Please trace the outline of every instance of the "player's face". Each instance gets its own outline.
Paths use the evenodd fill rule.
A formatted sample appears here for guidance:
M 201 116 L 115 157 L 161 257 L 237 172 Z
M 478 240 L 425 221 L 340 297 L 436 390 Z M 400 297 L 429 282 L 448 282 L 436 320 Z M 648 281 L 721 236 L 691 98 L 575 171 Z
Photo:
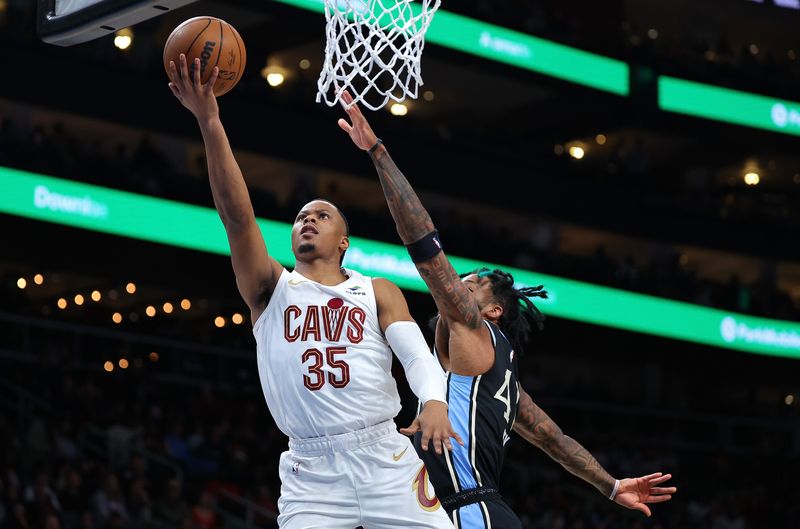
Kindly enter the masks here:
M 462 279 L 463 283 L 473 296 L 480 310 L 483 317 L 492 321 L 497 320 L 502 313 L 502 309 L 496 301 L 493 293 L 491 280 L 487 277 L 480 277 L 476 274 L 470 274 Z
M 307 260 L 320 257 L 332 257 L 338 258 L 342 251 L 347 249 L 349 244 L 343 219 L 334 206 L 326 201 L 316 200 L 305 205 L 296 216 L 292 231 L 292 246 L 295 257 L 299 260 Z

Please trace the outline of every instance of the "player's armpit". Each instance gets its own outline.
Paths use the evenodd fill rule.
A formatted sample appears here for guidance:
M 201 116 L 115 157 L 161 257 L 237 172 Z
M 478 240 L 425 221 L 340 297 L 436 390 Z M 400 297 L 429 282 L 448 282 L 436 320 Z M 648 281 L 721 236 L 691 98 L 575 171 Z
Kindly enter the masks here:
M 495 351 L 490 332 L 484 323 L 479 329 L 472 329 L 459 325 L 452 326 L 448 334 L 448 348 L 450 371 L 463 376 L 477 376 L 487 373 L 495 363 Z

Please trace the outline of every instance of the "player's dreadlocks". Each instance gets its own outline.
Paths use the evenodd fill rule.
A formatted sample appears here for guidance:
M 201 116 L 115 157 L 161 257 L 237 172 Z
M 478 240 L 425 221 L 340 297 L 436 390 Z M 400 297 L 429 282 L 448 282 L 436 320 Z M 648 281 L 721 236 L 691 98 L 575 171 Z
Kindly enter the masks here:
M 462 278 L 467 275 L 476 274 L 481 278 L 488 277 L 492 284 L 492 291 L 498 304 L 503 307 L 503 313 L 498 323 L 501 330 L 508 338 L 514 350 L 520 355 L 532 329 L 530 323 L 534 323 L 539 330 L 543 329 L 544 316 L 529 298 L 536 297 L 547 299 L 548 295 L 542 285 L 531 287 L 515 288 L 513 275 L 498 269 L 491 270 L 485 267 L 463 275 Z

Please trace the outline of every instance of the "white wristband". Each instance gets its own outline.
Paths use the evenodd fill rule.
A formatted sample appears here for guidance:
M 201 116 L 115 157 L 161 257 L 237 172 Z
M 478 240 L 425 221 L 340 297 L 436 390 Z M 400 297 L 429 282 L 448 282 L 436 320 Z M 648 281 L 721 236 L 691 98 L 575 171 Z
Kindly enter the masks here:
M 615 498 L 619 488 L 620 484 L 620 480 L 616 478 L 615 482 L 611 495 L 610 494 L 609 499 L 613 501 Z

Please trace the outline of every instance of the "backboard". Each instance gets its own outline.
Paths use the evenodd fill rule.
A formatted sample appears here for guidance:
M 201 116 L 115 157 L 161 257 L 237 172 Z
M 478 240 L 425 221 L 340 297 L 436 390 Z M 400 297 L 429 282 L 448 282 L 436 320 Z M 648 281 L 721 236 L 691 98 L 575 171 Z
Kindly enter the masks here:
M 38 0 L 37 31 L 40 38 L 45 42 L 61 46 L 71 46 L 102 37 L 119 29 L 127 27 L 196 1 L 197 0 Z

